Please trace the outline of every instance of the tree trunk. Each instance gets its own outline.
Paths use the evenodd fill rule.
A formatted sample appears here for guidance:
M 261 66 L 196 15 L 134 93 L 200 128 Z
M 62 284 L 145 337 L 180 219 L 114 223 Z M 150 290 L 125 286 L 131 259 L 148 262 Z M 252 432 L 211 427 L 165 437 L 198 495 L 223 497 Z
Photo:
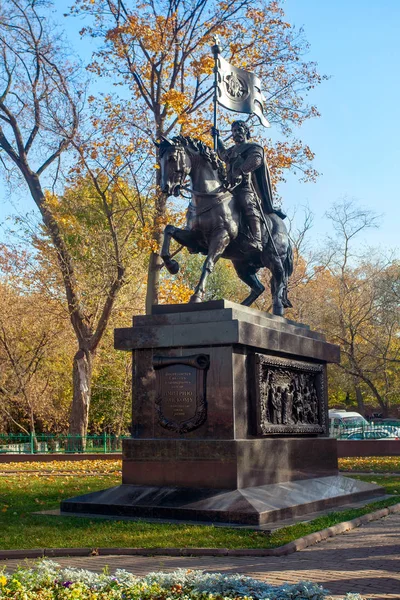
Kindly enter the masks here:
M 33 449 L 35 453 L 38 451 L 38 444 L 36 434 L 35 425 L 34 414 L 33 410 L 31 406 L 29 406 L 30 410 L 30 417 L 29 415 L 30 421 L 30 433 L 33 445 Z
M 365 416 L 365 409 L 363 397 L 361 390 L 358 384 L 355 384 L 355 389 L 357 404 L 357 408 L 359 413 L 363 416 Z
M 146 296 L 146 314 L 151 314 L 152 305 L 158 304 L 159 296 L 159 287 L 160 271 L 162 264 L 162 259 L 158 253 L 152 252 L 150 258 L 148 272 L 148 276 Z
M 389 408 L 387 404 L 385 403 L 381 406 L 382 408 L 383 419 L 384 418 L 388 418 L 389 416 Z
M 367 383 L 374 395 L 377 401 L 382 412 L 383 417 L 386 418 L 388 417 L 388 412 L 389 408 L 388 403 L 385 399 L 379 392 L 377 388 L 373 383 L 373 382 L 366 378 L 365 379 L 366 383 Z
M 152 252 L 150 258 L 149 264 L 146 297 L 146 314 L 151 314 L 152 305 L 158 304 L 159 296 L 159 292 L 160 270 L 163 262 L 160 256 L 157 252 Z M 155 202 L 155 213 L 153 222 L 154 232 L 153 237 L 157 244 L 157 247 L 160 248 L 162 243 L 163 231 L 165 224 L 165 220 L 167 200 L 167 195 L 160 192 L 161 175 L 161 171 L 159 167 L 156 172 L 156 184 L 158 192 Z M 157 163 L 160 167 L 158 153 L 157 155 Z
M 86 441 L 91 393 L 93 359 L 93 355 L 88 351 L 81 349 L 74 355 L 73 370 L 73 397 L 70 420 L 69 433 L 80 437 L 70 441 L 74 443 L 78 443 L 77 451 L 83 451 L 86 445 Z

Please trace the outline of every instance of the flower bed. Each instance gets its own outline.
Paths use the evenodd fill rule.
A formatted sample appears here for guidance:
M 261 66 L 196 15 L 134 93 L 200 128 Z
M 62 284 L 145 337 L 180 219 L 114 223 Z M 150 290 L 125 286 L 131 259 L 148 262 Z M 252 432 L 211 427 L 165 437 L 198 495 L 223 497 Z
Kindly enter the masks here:
M 98 574 L 90 571 L 77 569 L 61 569 L 57 563 L 44 559 L 31 569 L 19 568 L 14 574 L 0 573 L 0 598 L 6 600 L 145 600 L 213 600 L 236 599 L 291 600 L 321 600 L 329 597 L 329 593 L 317 584 L 304 581 L 294 585 L 272 586 L 261 581 L 240 575 L 211 574 L 200 571 L 181 569 L 171 573 L 151 573 L 144 577 L 137 577 L 124 570 L 119 570 L 112 576 L 105 572 Z M 363 600 L 358 594 L 347 594 L 346 600 Z

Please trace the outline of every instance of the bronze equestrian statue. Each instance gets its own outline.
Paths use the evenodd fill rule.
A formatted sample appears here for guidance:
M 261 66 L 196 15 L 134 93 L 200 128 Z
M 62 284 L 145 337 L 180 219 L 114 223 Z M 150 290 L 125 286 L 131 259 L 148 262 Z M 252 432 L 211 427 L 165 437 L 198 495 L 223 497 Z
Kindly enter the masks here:
M 161 188 L 164 193 L 177 196 L 185 189 L 191 192 L 191 201 L 188 208 L 186 229 L 180 229 L 172 225 L 166 225 L 161 255 L 168 271 L 173 274 L 178 272 L 180 264 L 170 256 L 170 242 L 172 238 L 185 247 L 192 253 L 203 253 L 206 257 L 199 282 L 190 301 L 195 302 L 203 301 L 208 276 L 213 270 L 215 264 L 221 257 L 231 260 L 240 279 L 250 287 L 252 293 L 241 303 L 248 307 L 266 290 L 256 275 L 260 268 L 267 267 L 271 272 L 271 289 L 274 315 L 283 315 L 284 309 L 291 306 L 287 296 L 288 280 L 293 270 L 293 253 L 284 221 L 285 215 L 273 207 L 271 185 L 262 146 L 249 142 L 250 133 L 246 123 L 236 120 L 231 126 L 235 145 L 228 149 L 218 140 L 218 154 L 227 164 L 227 170 L 214 151 L 201 141 L 190 137 L 177 136 L 169 140 L 164 137 L 158 145 L 161 169 Z M 191 187 L 184 185 L 187 175 L 191 181 Z

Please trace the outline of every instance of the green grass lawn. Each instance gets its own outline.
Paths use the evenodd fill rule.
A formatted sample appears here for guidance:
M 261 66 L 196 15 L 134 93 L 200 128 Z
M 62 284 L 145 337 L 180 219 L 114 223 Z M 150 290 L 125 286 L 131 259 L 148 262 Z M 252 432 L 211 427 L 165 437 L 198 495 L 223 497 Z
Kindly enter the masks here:
M 388 493 L 397 495 L 388 501 L 374 502 L 361 509 L 333 512 L 310 523 L 302 523 L 280 530 L 269 535 L 262 532 L 210 526 L 159 524 L 140 521 L 112 521 L 74 517 L 65 517 L 33 515 L 36 511 L 58 508 L 61 500 L 67 498 L 120 484 L 120 473 L 107 474 L 107 469 L 111 470 L 111 464 L 101 476 L 87 475 L 82 468 L 70 475 L 52 473 L 44 476 L 28 471 L 15 475 L 9 474 L 0 477 L 0 549 L 9 549 L 55 547 L 192 547 L 235 548 L 269 548 L 276 547 L 323 528 L 400 501 L 400 477 L 390 476 L 361 476 L 357 478 L 383 485 Z

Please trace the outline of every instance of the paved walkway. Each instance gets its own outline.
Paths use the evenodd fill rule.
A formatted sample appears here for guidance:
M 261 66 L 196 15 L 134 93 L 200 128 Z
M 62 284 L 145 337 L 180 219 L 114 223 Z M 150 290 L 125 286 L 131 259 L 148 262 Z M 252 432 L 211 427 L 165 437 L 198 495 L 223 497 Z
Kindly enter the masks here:
M 318 544 L 285 557 L 206 557 L 202 558 L 174 557 L 107 556 L 66 558 L 55 559 L 63 566 L 72 566 L 100 572 L 108 564 L 112 573 L 118 568 L 123 568 L 139 575 L 158 570 L 168 571 L 180 568 L 200 569 L 230 573 L 238 572 L 264 580 L 277 585 L 285 582 L 294 583 L 305 579 L 319 583 L 330 591 L 334 600 L 348 592 L 358 592 L 365 598 L 376 600 L 400 600 L 400 514 L 394 514 L 380 520 L 375 521 L 344 534 L 326 540 Z M 22 561 L 10 560 L 5 563 L 10 570 Z

